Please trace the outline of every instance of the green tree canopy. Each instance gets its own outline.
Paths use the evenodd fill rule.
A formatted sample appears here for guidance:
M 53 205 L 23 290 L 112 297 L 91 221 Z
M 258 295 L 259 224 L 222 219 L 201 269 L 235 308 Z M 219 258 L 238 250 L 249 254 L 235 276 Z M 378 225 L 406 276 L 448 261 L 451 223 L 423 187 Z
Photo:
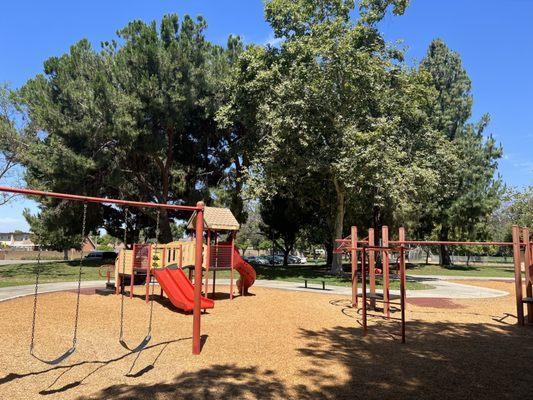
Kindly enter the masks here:
M 230 38 L 231 48 L 226 49 L 205 41 L 204 33 L 206 22 L 200 17 L 194 20 L 186 15 L 180 22 L 176 15 L 166 15 L 159 24 L 134 21 L 118 32 L 118 39 L 103 44 L 101 51 L 95 51 L 87 40 L 82 40 L 71 47 L 69 53 L 46 60 L 43 73 L 28 81 L 20 90 L 18 102 L 25 110 L 34 127 L 33 136 L 24 152 L 18 154 L 20 162 L 26 167 L 25 181 L 32 187 L 46 190 L 177 204 L 190 203 L 203 199 L 209 202 L 209 187 L 219 183 L 231 163 L 228 151 L 228 132 L 218 128 L 214 118 L 222 98 L 222 81 L 230 69 L 234 48 L 239 46 L 238 38 Z M 118 208 L 104 206 L 93 212 L 90 229 L 102 226 L 112 235 L 121 237 L 123 214 Z M 148 209 L 130 209 L 136 230 L 155 225 L 155 212 Z M 181 215 L 162 210 L 160 224 L 162 242 L 172 240 L 171 218 Z M 42 202 L 43 206 L 65 210 L 75 206 L 47 200 Z M 80 224 L 73 221 L 73 229 Z M 43 208 L 43 218 L 48 215 Z

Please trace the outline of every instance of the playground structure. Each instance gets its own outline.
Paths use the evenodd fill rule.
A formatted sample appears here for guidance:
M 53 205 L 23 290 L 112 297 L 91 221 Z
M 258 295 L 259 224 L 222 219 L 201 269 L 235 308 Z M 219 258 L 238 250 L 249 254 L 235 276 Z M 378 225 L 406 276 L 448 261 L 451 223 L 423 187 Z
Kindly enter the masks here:
M 160 279 L 166 283 L 172 282 L 169 287 L 186 287 L 188 304 L 192 308 L 193 316 L 192 353 L 196 355 L 201 352 L 201 311 L 208 306 L 202 296 L 202 269 L 204 262 L 204 246 L 203 242 L 205 226 L 204 213 L 206 208 L 203 202 L 199 202 L 194 206 L 189 206 L 132 201 L 49 192 L 0 186 L 0 192 L 19 194 L 29 196 L 44 197 L 83 202 L 82 238 L 84 236 L 87 208 L 89 203 L 108 204 L 125 207 L 132 207 L 149 208 L 185 211 L 193 213 L 189 225 L 194 231 L 194 245 L 190 246 L 187 260 L 194 269 L 194 285 L 186 278 L 187 283 L 181 278 L 176 278 L 178 273 L 168 272 L 168 268 L 163 269 L 164 273 L 160 273 Z M 80 260 L 76 307 L 72 345 L 66 352 L 52 360 L 44 360 L 34 355 L 33 350 L 33 343 L 36 317 L 39 282 L 39 274 L 36 275 L 32 330 L 32 342 L 30 348 L 30 354 L 43 362 L 53 365 L 61 363 L 76 351 L 81 285 L 82 268 L 83 256 Z M 241 281 L 242 291 L 244 294 L 255 278 L 255 272 L 248 271 L 251 266 L 239 263 L 240 268 L 247 269 Z M 145 338 L 133 351 L 141 350 L 151 338 L 151 328 L 152 314 L 150 310 L 150 320 L 148 332 Z M 234 257 L 236 251 L 233 247 L 234 231 L 231 242 L 233 252 L 230 256 Z M 160 254 L 156 244 L 155 253 Z M 183 259 L 183 245 L 179 245 L 182 250 L 182 261 Z M 167 294 L 171 291 L 175 290 L 166 288 Z M 121 320 L 121 341 L 122 339 L 122 318 Z M 157 279 L 158 271 L 154 270 Z M 149 274 L 152 268 L 147 268 Z M 132 262 L 131 269 L 135 267 Z
M 358 307 L 358 297 L 362 298 L 361 308 L 363 331 L 366 336 L 368 330 L 367 317 L 369 308 L 376 310 L 376 301 L 381 301 L 383 305 L 383 311 L 385 319 L 391 319 L 391 308 L 392 300 L 400 300 L 401 342 L 406 343 L 406 324 L 405 317 L 406 295 L 406 252 L 409 245 L 424 246 L 434 246 L 438 245 L 455 246 L 489 246 L 512 247 L 513 253 L 517 323 L 522 326 L 526 321 L 533 324 L 533 243 L 530 238 L 530 230 L 526 227 L 521 229 L 516 224 L 512 228 L 512 242 L 439 241 L 407 240 L 404 227 L 400 227 L 398 231 L 398 240 L 390 240 L 388 226 L 382 226 L 380 244 L 376 245 L 374 228 L 369 228 L 367 237 L 359 240 L 357 227 L 353 226 L 348 237 L 337 240 L 336 253 L 348 252 L 351 256 L 352 307 Z M 400 296 L 394 296 L 390 295 L 390 282 L 391 260 L 395 255 L 400 284 Z M 382 272 L 382 294 L 376 293 L 376 278 L 377 272 Z M 358 295 L 358 272 L 359 258 L 361 266 L 361 273 L 362 293 Z M 376 253 L 381 253 L 382 270 L 376 268 Z M 527 305 L 527 315 L 524 314 L 524 305 Z M 369 282 L 369 289 L 367 292 L 367 275 Z
M 166 293 L 175 307 L 187 312 L 193 309 L 193 303 L 192 282 L 195 278 L 191 272 L 195 263 L 197 241 L 177 241 L 165 244 L 134 244 L 131 249 L 124 249 L 120 251 L 115 263 L 115 288 L 117 295 L 124 290 L 124 282 L 127 278 L 130 283 L 129 296 L 133 298 L 133 289 L 137 276 L 144 277 L 146 303 L 150 298 L 149 288 L 153 277 L 157 280 L 161 287 L 161 294 Z M 213 207 L 205 207 L 203 221 L 206 239 L 202 246 L 202 269 L 205 274 L 204 295 L 201 299 L 203 309 L 214 308 L 214 301 L 207 298 L 209 291 L 209 272 L 213 271 L 213 298 L 215 294 L 216 272 L 222 270 L 230 270 L 230 300 L 234 295 L 234 273 L 235 269 L 240 275 L 240 279 L 236 282 L 240 296 L 247 294 L 249 287 L 253 285 L 256 277 L 254 268 L 243 260 L 235 246 L 234 241 L 235 235 L 240 227 L 237 221 L 229 209 Z M 191 232 L 196 225 L 197 215 L 195 211 L 189 220 L 187 226 Z M 219 236 L 229 231 L 229 242 L 219 242 Z M 185 273 L 185 269 L 189 270 L 188 278 Z

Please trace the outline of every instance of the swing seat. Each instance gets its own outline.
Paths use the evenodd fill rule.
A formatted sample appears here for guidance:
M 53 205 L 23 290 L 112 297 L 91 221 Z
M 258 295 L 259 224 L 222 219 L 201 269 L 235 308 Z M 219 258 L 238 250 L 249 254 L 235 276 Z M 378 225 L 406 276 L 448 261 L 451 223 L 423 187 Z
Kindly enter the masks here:
M 71 356 L 76 350 L 76 347 L 72 347 L 63 354 L 55 359 L 51 360 L 45 360 L 37 356 L 32 352 L 31 355 L 38 360 L 46 364 L 51 365 L 57 365 L 61 363 Z
M 149 333 L 143 340 L 139 345 L 132 349 L 131 349 L 123 339 L 120 339 L 119 342 L 124 348 L 133 353 L 139 352 L 140 351 L 144 349 L 151 340 L 151 336 Z

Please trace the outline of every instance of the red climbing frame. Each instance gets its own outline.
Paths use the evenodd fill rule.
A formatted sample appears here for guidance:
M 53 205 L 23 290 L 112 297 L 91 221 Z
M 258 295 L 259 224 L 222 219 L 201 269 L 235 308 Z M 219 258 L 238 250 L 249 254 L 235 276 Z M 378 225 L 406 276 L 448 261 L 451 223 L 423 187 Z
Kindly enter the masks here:
M 24 189 L 0 186 L 0 192 L 19 194 L 30 196 L 56 198 L 68 200 L 79 201 L 86 203 L 113 204 L 117 205 L 139 207 L 161 208 L 166 209 L 196 212 L 196 223 L 195 227 L 196 237 L 195 267 L 194 272 L 194 298 L 193 321 L 193 336 L 192 353 L 198 355 L 201 351 L 201 307 L 202 276 L 203 239 L 204 221 L 204 202 L 199 202 L 194 206 L 187 206 L 123 200 L 118 199 L 104 198 L 86 196 L 42 191 L 29 189 Z
M 390 292 L 390 259 L 391 253 L 398 253 L 399 274 L 400 280 L 401 332 L 402 343 L 405 343 L 406 337 L 405 327 L 406 285 L 406 263 L 405 258 L 406 246 L 410 245 L 433 246 L 431 245 L 492 246 L 512 247 L 515 276 L 515 287 L 517 314 L 517 322 L 520 326 L 525 324 L 524 303 L 527 307 L 527 322 L 533 323 L 533 243 L 530 239 L 530 233 L 528 228 L 521 229 L 515 225 L 512 229 L 513 242 L 489 241 L 485 242 L 469 241 L 439 241 L 407 240 L 404 227 L 400 227 L 398 233 L 398 240 L 389 240 L 389 230 L 387 226 L 382 227 L 381 243 L 378 247 L 375 243 L 374 229 L 370 228 L 368 232 L 368 237 L 362 240 L 358 240 L 358 230 L 356 226 L 351 227 L 351 234 L 347 238 L 337 239 L 337 246 L 334 253 L 351 252 L 352 300 L 352 305 L 358 307 L 357 277 L 358 271 L 359 253 L 361 257 L 362 302 L 361 309 L 363 329 L 365 336 L 368 330 L 367 321 L 367 298 L 371 309 L 375 310 L 375 302 L 378 297 L 375 291 L 375 252 L 381 253 L 383 268 L 383 310 L 386 319 L 391 319 L 390 310 L 391 299 Z M 522 275 L 522 258 L 524 263 L 525 287 Z M 370 289 L 367 294 L 367 273 L 368 271 Z

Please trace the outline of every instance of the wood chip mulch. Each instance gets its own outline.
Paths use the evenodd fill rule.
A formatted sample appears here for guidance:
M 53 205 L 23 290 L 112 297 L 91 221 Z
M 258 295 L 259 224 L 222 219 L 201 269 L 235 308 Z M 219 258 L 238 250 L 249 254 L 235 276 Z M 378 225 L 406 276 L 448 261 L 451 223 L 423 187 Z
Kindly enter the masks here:
M 201 356 L 191 355 L 192 316 L 175 311 L 167 299 L 154 302 L 153 339 L 145 350 L 131 355 L 118 344 L 120 305 L 120 296 L 88 294 L 82 296 L 77 352 L 60 366 L 50 366 L 33 359 L 28 352 L 33 298 L 27 297 L 0 303 L 0 398 L 5 399 L 281 399 L 315 398 L 320 399 L 530 399 L 533 380 L 533 327 L 516 327 L 513 295 L 492 299 L 453 300 L 454 307 L 408 304 L 407 345 L 399 343 L 399 322 L 385 320 L 378 315 L 370 320 L 368 337 L 361 336 L 360 315 L 343 296 L 284 291 L 252 287 L 253 296 L 220 300 L 202 319 L 202 333 L 207 336 Z M 66 292 L 42 295 L 39 300 L 36 337 L 36 353 L 45 358 L 52 358 L 68 349 L 71 343 L 75 301 L 75 293 Z M 141 341 L 146 334 L 149 307 L 140 295 L 143 289 L 139 287 L 139 297 L 125 299 L 126 339 L 132 346 Z M 484 286 L 513 292 L 513 284 L 502 282 L 476 282 Z

